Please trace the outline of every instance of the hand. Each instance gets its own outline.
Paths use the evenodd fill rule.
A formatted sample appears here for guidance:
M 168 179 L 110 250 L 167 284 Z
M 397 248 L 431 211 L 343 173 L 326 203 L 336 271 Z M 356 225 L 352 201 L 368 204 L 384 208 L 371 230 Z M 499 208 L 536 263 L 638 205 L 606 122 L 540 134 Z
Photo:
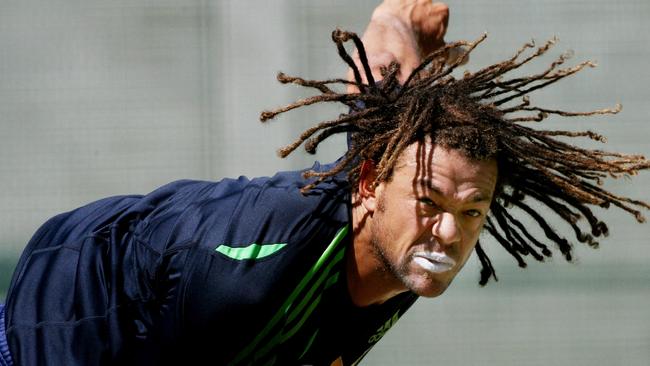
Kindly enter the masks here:
M 394 61 L 400 64 L 401 68 L 397 78 L 402 84 L 413 70 L 421 63 L 422 59 L 444 45 L 444 36 L 447 29 L 449 13 L 447 5 L 440 3 L 433 3 L 429 0 L 386 0 L 374 10 L 367 28 L 362 38 L 373 77 L 376 81 L 382 79 L 380 69 Z M 356 50 L 353 58 L 360 69 L 361 67 Z M 348 86 L 348 92 L 357 92 L 356 86 Z M 348 79 L 353 81 L 353 72 L 349 70 Z M 367 81 L 362 73 L 363 80 Z

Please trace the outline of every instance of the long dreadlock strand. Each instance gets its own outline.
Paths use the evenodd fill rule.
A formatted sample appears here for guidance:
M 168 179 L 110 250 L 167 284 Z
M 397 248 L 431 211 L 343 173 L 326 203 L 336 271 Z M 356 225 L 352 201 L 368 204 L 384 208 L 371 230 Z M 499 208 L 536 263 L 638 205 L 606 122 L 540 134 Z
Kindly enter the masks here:
M 490 217 L 488 217 L 485 225 L 485 229 L 499 242 L 504 249 L 514 257 L 517 263 L 520 268 L 527 268 L 527 263 L 523 259 L 518 251 L 514 248 L 513 243 L 502 236 L 499 232 L 497 228 L 498 226 L 493 223 Z
M 511 244 L 512 248 L 520 254 L 526 256 L 530 254 L 539 261 L 543 261 L 543 256 L 539 254 L 536 250 L 532 248 L 522 236 L 515 230 L 516 226 L 514 227 L 510 225 L 509 221 L 505 216 L 501 210 L 497 210 L 492 212 L 492 216 L 496 219 L 499 226 L 502 230 L 505 235 L 507 242 Z
M 475 247 L 475 251 L 481 264 L 480 278 L 479 283 L 482 286 L 486 285 L 490 277 L 493 277 L 495 281 L 498 281 L 495 271 L 489 258 L 483 249 L 479 241 Z
M 343 43 L 353 38 L 354 33 L 344 31 L 337 29 L 332 32 L 332 39 L 335 43 L 337 47 L 339 55 L 348 65 L 352 69 L 356 83 L 356 85 L 362 93 L 366 91 L 367 85 L 363 83 L 361 75 L 359 70 L 356 64 L 352 58 L 347 52 L 344 47 Z M 361 60 L 364 65 L 363 67 L 369 70 L 367 58 L 363 57 L 365 59 Z M 363 54 L 365 57 L 365 47 L 362 53 L 361 51 L 359 55 Z
M 520 201 L 513 201 L 513 204 L 527 213 L 532 219 L 536 221 L 538 225 L 544 232 L 545 236 L 556 244 L 564 256 L 566 260 L 572 260 L 571 249 L 571 244 L 564 238 L 559 236 L 552 227 L 548 224 L 546 220 L 528 205 Z
M 545 76 L 534 80 L 548 80 L 544 82 L 516 92 L 508 96 L 498 100 L 492 102 L 493 105 L 498 106 L 507 102 L 513 99 L 532 92 L 539 89 L 543 88 L 560 80 L 566 77 L 574 74 L 578 72 L 587 66 L 591 67 L 595 67 L 595 64 L 589 61 L 586 61 L 574 67 L 560 70 L 553 74 Z M 529 85 L 531 82 L 525 82 L 527 83 L 522 85 Z
M 405 92 L 409 90 L 410 83 L 428 66 L 435 60 L 438 59 L 452 49 L 461 49 L 461 55 L 454 60 L 451 64 L 441 64 L 442 67 L 447 66 L 441 70 L 433 70 L 430 77 L 420 79 L 420 82 L 432 83 L 440 79 L 449 74 L 464 62 L 464 61 L 475 48 L 483 41 L 487 38 L 487 34 L 484 34 L 473 42 L 459 41 L 448 44 L 435 51 L 425 58 L 421 64 L 413 70 L 407 79 L 402 90 Z
M 379 110 L 376 108 L 368 108 L 359 112 L 360 115 L 352 115 L 342 116 L 335 120 L 322 122 L 315 126 L 305 131 L 292 143 L 282 148 L 278 151 L 279 156 L 283 158 L 287 156 L 296 149 L 303 143 L 317 132 L 322 130 L 341 125 L 343 125 L 362 116 L 370 116 Z
M 330 80 L 330 82 L 324 81 L 320 81 L 306 80 L 302 78 L 298 77 L 289 76 L 281 72 L 279 72 L 277 76 L 278 81 L 284 84 L 290 83 L 302 86 L 315 88 L 319 90 L 323 93 L 334 94 L 334 91 L 327 87 L 327 84 L 339 81 Z
M 566 260 L 572 260 L 572 244 L 551 227 L 546 217 L 550 212 L 571 227 L 577 240 L 595 248 L 599 243 L 594 239 L 608 234 L 609 228 L 591 210 L 590 206 L 615 207 L 631 214 L 641 223 L 645 220 L 640 209 L 650 209 L 649 203 L 614 194 L 601 186 L 606 177 L 616 178 L 632 176 L 650 168 L 650 162 L 642 156 L 582 148 L 557 138 L 585 138 L 605 143 L 607 138 L 595 132 L 534 129 L 525 125 L 531 122 L 541 122 L 550 117 L 582 117 L 617 114 L 621 109 L 620 103 L 613 108 L 576 112 L 532 105 L 529 94 L 596 64 L 588 61 L 564 68 L 572 54 L 566 53 L 556 58 L 542 71 L 528 76 L 508 78 L 511 72 L 546 54 L 557 41 L 552 39 L 537 48 L 533 42 L 526 43 L 511 57 L 473 72 L 467 71 L 458 79 L 451 75 L 486 37 L 482 36 L 473 42 L 460 41 L 445 45 L 425 58 L 406 79 L 404 85 L 399 85 L 399 64 L 393 63 L 381 68 L 382 82 L 376 84 L 363 45 L 355 33 L 336 30 L 331 34 L 340 57 L 351 67 L 354 81 L 339 79 L 311 80 L 279 74 L 278 81 L 317 89 L 322 94 L 298 100 L 286 106 L 262 113 L 260 119 L 265 121 L 289 110 L 321 102 L 342 103 L 350 108 L 350 112 L 307 129 L 296 140 L 278 151 L 283 158 L 302 146 L 310 153 L 315 153 L 319 144 L 334 134 L 348 133 L 351 143 L 347 152 L 329 171 L 308 171 L 303 175 L 310 180 L 302 189 L 304 194 L 319 184 L 340 174 L 347 173 L 351 188 L 355 193 L 363 162 L 369 160 L 373 162 L 376 184 L 389 181 L 405 149 L 412 143 L 429 141 L 447 148 L 459 150 L 471 159 L 494 159 L 498 162 L 499 179 L 485 228 L 522 268 L 526 264 L 523 257 L 530 256 L 539 261 L 552 255 L 548 242 L 560 251 Z M 481 245 L 477 243 L 476 251 L 482 267 L 479 283 L 484 284 L 491 278 L 497 279 L 492 263 Z M 359 53 L 360 67 L 356 65 L 343 45 L 351 39 Z M 463 48 L 461 55 L 452 62 L 446 62 L 446 55 L 452 48 Z M 543 234 L 539 238 L 529 225 L 524 225 L 521 216 L 530 218 Z M 355 85 L 360 93 L 340 93 L 335 91 L 335 86 L 345 87 Z M 427 162 L 418 160 L 418 174 L 427 174 Z M 546 211 L 542 211 L 528 201 L 538 202 Z M 361 68 L 368 82 L 364 84 Z M 579 225 L 582 218 L 587 223 Z
M 520 233 L 524 235 L 528 241 L 534 245 L 541 250 L 542 255 L 548 257 L 552 257 L 552 252 L 548 247 L 548 246 L 543 243 L 539 241 L 528 232 L 523 224 L 518 220 L 508 213 L 508 210 L 504 209 L 500 212 L 508 219 L 509 223 L 515 226 L 519 229 Z
M 329 93 L 301 99 L 284 107 L 275 110 L 262 112 L 259 119 L 263 122 L 273 118 L 279 114 L 304 106 L 310 105 L 323 102 L 340 102 L 346 104 L 352 104 L 359 100 L 370 102 L 377 102 L 381 100 L 377 97 L 369 95 L 344 94 Z

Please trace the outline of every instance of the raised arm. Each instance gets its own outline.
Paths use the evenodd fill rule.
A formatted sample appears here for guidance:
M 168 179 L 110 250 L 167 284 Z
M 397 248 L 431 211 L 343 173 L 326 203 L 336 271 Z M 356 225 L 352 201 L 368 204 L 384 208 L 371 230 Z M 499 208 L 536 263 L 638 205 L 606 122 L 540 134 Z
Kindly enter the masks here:
M 394 61 L 401 65 L 399 80 L 403 83 L 413 69 L 421 63 L 423 57 L 429 54 L 445 44 L 444 37 L 447 29 L 449 13 L 447 5 L 438 2 L 434 3 L 429 0 L 386 0 L 374 10 L 369 23 L 362 37 L 372 74 L 375 80 L 381 80 L 381 67 L 387 66 Z M 355 61 L 359 67 L 358 52 L 354 53 Z M 353 80 L 353 74 L 351 69 L 348 73 L 348 79 Z M 356 87 L 350 86 L 347 91 L 355 93 Z

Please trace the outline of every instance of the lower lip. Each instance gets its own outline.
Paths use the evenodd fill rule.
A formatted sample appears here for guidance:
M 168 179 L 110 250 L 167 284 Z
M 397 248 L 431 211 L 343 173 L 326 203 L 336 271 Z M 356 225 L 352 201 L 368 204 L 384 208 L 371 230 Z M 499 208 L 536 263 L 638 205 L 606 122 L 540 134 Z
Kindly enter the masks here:
M 453 266 L 451 264 L 434 261 L 423 257 L 414 257 L 413 260 L 416 264 L 428 272 L 435 273 L 443 273 L 451 270 Z

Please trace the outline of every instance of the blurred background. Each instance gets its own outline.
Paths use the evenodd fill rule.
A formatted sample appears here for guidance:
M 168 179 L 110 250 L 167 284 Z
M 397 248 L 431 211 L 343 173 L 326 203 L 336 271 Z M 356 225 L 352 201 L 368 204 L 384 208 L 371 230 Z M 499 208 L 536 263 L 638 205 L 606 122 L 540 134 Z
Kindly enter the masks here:
M 274 80 L 278 71 L 310 78 L 339 77 L 347 71 L 329 37 L 335 26 L 362 33 L 377 1 L 285 1 L 83 0 L 0 0 L 0 296 L 2 300 L 19 254 L 37 227 L 51 216 L 108 195 L 146 193 L 167 182 L 183 178 L 215 180 L 240 175 L 257 176 L 336 159 L 345 149 L 341 138 L 325 143 L 316 157 L 300 152 L 285 160 L 277 157 L 274 150 L 294 139 L 305 128 L 344 111 L 336 106 L 319 106 L 291 112 L 263 125 L 258 121 L 259 111 L 283 105 L 310 93 L 295 86 L 282 86 Z M 500 281 L 478 287 L 478 262 L 473 258 L 448 292 L 437 299 L 421 299 L 367 356 L 363 365 L 650 365 L 650 224 L 641 225 L 620 210 L 600 211 L 610 225 L 610 235 L 596 251 L 576 244 L 577 260 L 569 264 L 558 256 L 548 263 L 531 263 L 528 269 L 519 269 L 513 259 L 486 237 L 482 242 L 493 259 Z M 488 31 L 488 39 L 473 53 L 467 69 L 474 70 L 512 55 L 517 48 L 534 37 L 539 43 L 558 35 L 559 43 L 542 62 L 532 63 L 524 72 L 539 72 L 563 51 L 574 50 L 573 64 L 589 59 L 600 64 L 531 97 L 534 103 L 547 107 L 582 111 L 624 104 L 620 115 L 548 120 L 547 128 L 591 129 L 609 137 L 605 149 L 650 155 L 650 90 L 650 22 L 650 3 L 646 0 L 604 1 L 449 1 L 451 17 L 447 40 L 473 39 Z M 649 201 L 650 173 L 605 184 L 618 193 Z

